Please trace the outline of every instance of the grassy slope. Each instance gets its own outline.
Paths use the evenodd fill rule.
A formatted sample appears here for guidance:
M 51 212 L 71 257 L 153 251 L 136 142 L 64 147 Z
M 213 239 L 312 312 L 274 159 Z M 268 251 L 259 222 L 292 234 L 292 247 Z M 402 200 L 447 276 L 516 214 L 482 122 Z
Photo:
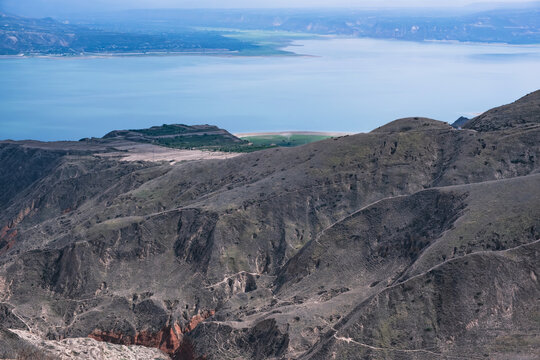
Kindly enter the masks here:
M 246 140 L 257 146 L 274 146 L 293 147 L 331 138 L 331 136 L 319 135 L 312 135 L 294 134 L 290 136 L 278 135 L 268 135 L 252 136 L 242 137 L 242 139 Z

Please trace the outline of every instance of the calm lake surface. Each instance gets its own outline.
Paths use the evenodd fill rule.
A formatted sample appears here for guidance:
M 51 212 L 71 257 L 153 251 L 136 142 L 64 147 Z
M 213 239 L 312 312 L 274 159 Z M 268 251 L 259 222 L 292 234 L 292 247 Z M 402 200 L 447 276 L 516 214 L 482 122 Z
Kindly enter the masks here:
M 288 49 L 297 53 L 314 55 L 301 57 L 251 57 L 185 56 L 47 59 L 43 58 L 0 59 L 0 138 L 53 140 L 100 136 L 113 129 L 142 128 L 165 123 L 214 124 L 234 132 L 293 130 L 326 130 L 360 132 L 367 131 L 397 118 L 409 116 L 425 116 L 451 122 L 463 115 L 469 117 L 495 106 L 510 102 L 540 87 L 540 46 L 517 46 L 441 43 L 422 43 L 342 38 L 336 39 L 299 41 Z

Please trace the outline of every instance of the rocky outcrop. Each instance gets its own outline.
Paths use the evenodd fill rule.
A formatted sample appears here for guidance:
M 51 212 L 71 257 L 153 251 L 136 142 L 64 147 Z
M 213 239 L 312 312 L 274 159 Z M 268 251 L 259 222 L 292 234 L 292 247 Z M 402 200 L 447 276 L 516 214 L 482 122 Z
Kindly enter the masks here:
M 166 326 L 156 332 L 146 330 L 136 331 L 133 336 L 124 333 L 118 332 L 94 329 L 88 336 L 93 339 L 117 344 L 128 345 L 141 345 L 143 346 L 157 348 L 164 352 L 172 355 L 178 351 L 182 346 L 183 338 L 186 334 L 192 331 L 202 322 L 215 314 L 215 310 L 206 310 L 192 317 L 188 323 L 183 327 L 177 322 Z
M 160 350 L 142 346 L 128 345 L 130 346 L 100 342 L 90 338 L 71 338 L 59 340 L 45 340 L 27 331 L 14 330 L 11 336 L 16 336 L 18 340 L 25 343 L 23 351 L 14 352 L 15 356 L 23 358 L 39 360 L 67 360 L 71 359 L 92 360 L 107 360 L 114 359 L 137 360 L 146 360 L 150 359 L 159 360 L 168 360 L 169 356 Z M 0 349 L 0 357 L 2 353 Z
M 215 227 L 218 220 L 218 214 L 207 212 L 202 212 L 196 209 L 187 209 L 182 212 L 178 222 L 178 236 L 174 246 L 175 255 L 190 264 L 199 271 L 205 272 L 208 267 L 212 253 Z
M 193 332 L 188 335 L 185 341 L 185 345 L 179 348 L 171 357 L 175 360 L 191 360 L 219 358 L 220 354 L 229 358 L 242 359 L 260 359 L 280 358 L 286 353 L 289 343 L 289 336 L 286 329 L 281 329 L 275 319 L 267 319 L 259 322 L 248 328 L 242 328 L 231 324 L 210 322 L 204 323 Z

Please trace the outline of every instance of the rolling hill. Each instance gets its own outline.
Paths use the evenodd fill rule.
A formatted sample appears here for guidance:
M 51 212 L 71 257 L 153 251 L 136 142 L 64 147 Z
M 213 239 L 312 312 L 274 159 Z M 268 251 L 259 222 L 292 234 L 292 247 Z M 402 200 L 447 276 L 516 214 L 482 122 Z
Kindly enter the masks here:
M 451 358 L 533 359 L 540 356 L 539 256 L 540 244 L 539 90 L 513 103 L 484 113 L 458 130 L 443 122 L 425 118 L 402 118 L 367 133 L 338 137 L 292 148 L 274 148 L 223 159 L 184 162 L 128 161 L 102 155 L 118 149 L 106 141 L 53 143 L 0 141 L 0 184 L 4 190 L 0 199 L 0 357 L 15 357 L 23 348 L 48 352 L 41 338 L 61 345 L 72 338 L 75 345 L 90 338 L 120 345 L 140 345 L 157 348 L 174 359 L 418 359 Z M 137 134 L 109 134 L 125 142 Z

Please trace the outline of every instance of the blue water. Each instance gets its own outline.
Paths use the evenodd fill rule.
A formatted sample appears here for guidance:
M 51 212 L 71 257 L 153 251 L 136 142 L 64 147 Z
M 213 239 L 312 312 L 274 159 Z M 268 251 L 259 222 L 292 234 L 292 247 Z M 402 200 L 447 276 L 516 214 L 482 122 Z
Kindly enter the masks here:
M 451 122 L 462 115 L 469 117 L 495 106 L 510 102 L 540 87 L 540 46 L 518 46 L 405 42 L 362 39 L 302 40 L 289 49 L 312 57 L 227 57 L 195 56 L 90 58 L 49 59 L 45 58 L 0 59 L 0 138 L 53 140 L 100 136 L 113 129 L 140 128 L 167 123 L 214 124 L 234 132 L 292 130 L 367 131 L 394 119 L 407 116 L 425 116 Z

